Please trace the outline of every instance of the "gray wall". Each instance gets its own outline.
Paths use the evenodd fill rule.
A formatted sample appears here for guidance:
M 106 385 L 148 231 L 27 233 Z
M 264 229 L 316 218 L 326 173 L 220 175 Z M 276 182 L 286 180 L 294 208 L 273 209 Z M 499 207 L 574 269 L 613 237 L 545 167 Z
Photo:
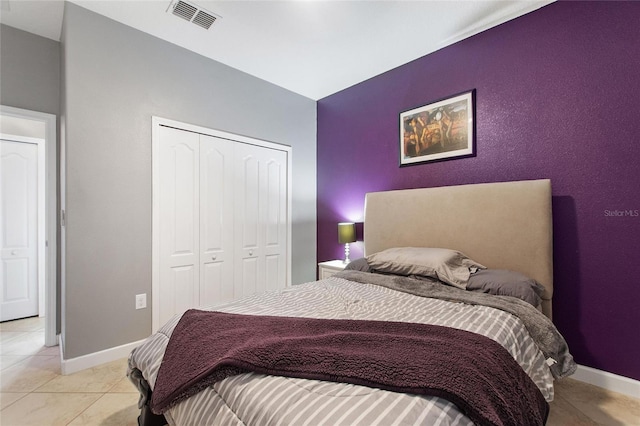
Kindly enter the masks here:
M 17 108 L 53 114 L 59 118 L 61 109 L 60 103 L 61 87 L 61 47 L 59 42 L 26 32 L 15 28 L 0 24 L 0 104 Z M 56 292 L 57 304 L 56 332 L 60 332 L 61 303 L 60 272 L 59 254 L 60 235 L 58 231 Z M 57 133 L 58 142 L 61 136 Z
M 2 105 L 58 115 L 60 110 L 60 43 L 46 38 L 4 25 L 0 25 L 0 51 L 1 55 L 0 64 L 0 101 Z
M 293 284 L 315 279 L 316 223 L 316 102 L 115 22 L 70 3 L 66 3 L 63 30 L 63 95 L 66 149 L 66 206 L 68 222 L 66 230 L 66 270 L 64 328 L 65 358 L 72 358 L 141 339 L 151 332 L 151 309 L 134 310 L 134 295 L 141 293 L 151 294 L 151 216 L 152 212 L 151 119 L 154 115 L 293 146 Z

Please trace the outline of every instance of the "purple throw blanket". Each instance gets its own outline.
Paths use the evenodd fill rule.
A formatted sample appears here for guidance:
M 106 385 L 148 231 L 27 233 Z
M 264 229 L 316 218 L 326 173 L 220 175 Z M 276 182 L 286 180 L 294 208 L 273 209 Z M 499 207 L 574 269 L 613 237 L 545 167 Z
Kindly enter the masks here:
M 161 413 L 176 403 L 229 376 L 251 371 L 264 374 L 350 383 L 398 392 L 442 397 L 452 402 L 473 421 L 480 425 L 544 425 L 548 414 L 548 405 L 538 388 L 503 347 L 487 337 L 452 328 L 423 324 L 379 321 L 337 320 L 243 315 L 194 310 L 185 313 L 173 332 L 167 347 L 152 394 L 151 408 L 156 413 Z

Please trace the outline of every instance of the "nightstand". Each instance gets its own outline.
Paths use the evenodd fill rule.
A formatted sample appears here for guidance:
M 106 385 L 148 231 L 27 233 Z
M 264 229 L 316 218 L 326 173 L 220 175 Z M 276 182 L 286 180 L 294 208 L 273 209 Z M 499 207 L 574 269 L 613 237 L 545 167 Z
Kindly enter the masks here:
M 318 264 L 318 274 L 320 280 L 327 278 L 344 269 L 347 264 L 344 263 L 343 260 L 334 260 L 330 261 L 322 262 Z

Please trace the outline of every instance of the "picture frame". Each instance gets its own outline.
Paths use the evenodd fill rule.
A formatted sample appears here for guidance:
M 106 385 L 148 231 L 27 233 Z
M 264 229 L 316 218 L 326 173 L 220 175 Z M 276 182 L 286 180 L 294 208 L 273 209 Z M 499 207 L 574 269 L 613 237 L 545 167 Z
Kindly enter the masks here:
M 399 118 L 400 131 L 399 140 L 400 167 L 427 162 L 441 161 L 476 156 L 475 137 L 475 89 L 473 89 L 408 110 L 400 113 Z

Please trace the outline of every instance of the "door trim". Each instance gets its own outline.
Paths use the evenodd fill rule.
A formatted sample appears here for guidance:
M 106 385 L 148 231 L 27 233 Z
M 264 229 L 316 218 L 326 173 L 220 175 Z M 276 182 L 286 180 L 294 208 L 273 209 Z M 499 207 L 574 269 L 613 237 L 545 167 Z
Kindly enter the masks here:
M 56 126 L 57 122 L 56 115 L 0 105 L 0 115 L 8 116 L 42 122 L 45 126 L 44 160 L 45 174 L 45 228 L 46 246 L 44 258 L 45 262 L 45 307 L 45 346 L 54 346 L 58 344 L 57 337 L 57 279 L 57 214 L 58 210 L 57 193 L 58 176 L 57 171 L 57 131 Z
M 159 129 L 163 126 L 233 141 L 287 152 L 287 235 L 286 286 L 291 286 L 292 226 L 292 148 L 289 146 L 209 128 L 198 126 L 152 115 L 152 293 L 151 297 L 152 323 L 152 332 L 156 332 L 162 324 L 160 324 L 158 308 L 159 304 L 160 260 L 159 227 L 160 220 L 159 203 L 159 179 Z

